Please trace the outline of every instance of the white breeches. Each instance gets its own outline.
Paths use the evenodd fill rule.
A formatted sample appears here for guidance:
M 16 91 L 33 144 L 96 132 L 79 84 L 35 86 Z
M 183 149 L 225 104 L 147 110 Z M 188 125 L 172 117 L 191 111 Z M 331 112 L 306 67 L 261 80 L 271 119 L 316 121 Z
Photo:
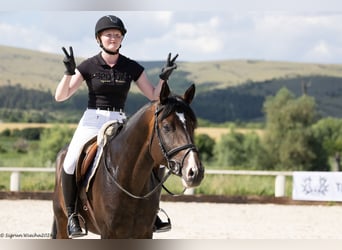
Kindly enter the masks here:
M 103 124 L 109 121 L 114 120 L 122 121 L 126 119 L 125 113 L 121 112 L 109 111 L 105 110 L 93 109 L 87 109 L 84 113 L 78 125 L 71 141 L 69 145 L 68 151 L 63 164 L 64 171 L 68 174 L 73 174 L 75 171 L 77 161 L 84 144 L 96 135 L 97 135 Z

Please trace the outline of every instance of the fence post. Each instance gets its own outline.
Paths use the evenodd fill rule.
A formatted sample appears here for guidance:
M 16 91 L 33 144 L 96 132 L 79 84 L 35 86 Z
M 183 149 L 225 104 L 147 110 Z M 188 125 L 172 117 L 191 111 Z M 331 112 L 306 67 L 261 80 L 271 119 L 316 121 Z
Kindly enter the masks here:
M 15 171 L 11 173 L 10 180 L 10 191 L 18 192 L 20 189 L 20 173 L 19 171 Z
M 287 195 L 285 195 L 286 183 L 286 179 L 285 175 L 277 175 L 275 179 L 275 197 L 283 197 Z
M 195 191 L 195 188 L 187 188 L 184 192 L 185 195 L 194 195 Z

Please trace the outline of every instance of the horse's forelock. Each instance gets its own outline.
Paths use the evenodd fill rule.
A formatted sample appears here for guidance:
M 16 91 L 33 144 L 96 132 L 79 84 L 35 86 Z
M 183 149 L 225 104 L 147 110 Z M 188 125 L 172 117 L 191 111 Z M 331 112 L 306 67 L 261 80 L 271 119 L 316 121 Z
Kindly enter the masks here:
M 171 113 L 175 112 L 184 113 L 185 116 L 191 120 L 195 128 L 196 126 L 197 128 L 197 119 L 195 114 L 188 103 L 187 103 L 179 96 L 169 96 L 165 104 L 163 106 L 163 111 L 161 115 L 161 120 L 162 120 L 169 116 Z

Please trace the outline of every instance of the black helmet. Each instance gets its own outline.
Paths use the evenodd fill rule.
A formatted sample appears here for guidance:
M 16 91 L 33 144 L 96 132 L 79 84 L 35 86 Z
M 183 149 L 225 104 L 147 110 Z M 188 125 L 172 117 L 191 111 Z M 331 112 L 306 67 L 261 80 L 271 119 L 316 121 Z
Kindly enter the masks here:
M 124 34 L 128 31 L 125 28 L 123 23 L 120 18 L 117 17 L 112 15 L 108 15 L 100 18 L 97 22 L 95 28 L 95 37 L 97 37 L 98 33 L 104 30 L 109 29 L 117 29 L 121 31 L 122 35 L 126 35 Z

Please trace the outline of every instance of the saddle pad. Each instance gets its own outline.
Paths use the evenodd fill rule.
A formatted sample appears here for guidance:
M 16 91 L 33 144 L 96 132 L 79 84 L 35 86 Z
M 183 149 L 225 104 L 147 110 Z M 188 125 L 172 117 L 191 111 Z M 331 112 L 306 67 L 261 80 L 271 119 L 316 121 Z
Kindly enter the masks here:
M 116 120 L 115 120 L 107 122 L 103 125 L 98 134 L 97 141 L 97 151 L 93 163 L 88 169 L 88 170 L 85 174 L 84 182 L 83 183 L 86 188 L 87 193 L 92 179 L 94 177 L 99 164 L 99 162 L 102 156 L 104 147 L 110 140 L 110 138 L 115 137 L 119 132 L 121 127 L 124 124 Z

